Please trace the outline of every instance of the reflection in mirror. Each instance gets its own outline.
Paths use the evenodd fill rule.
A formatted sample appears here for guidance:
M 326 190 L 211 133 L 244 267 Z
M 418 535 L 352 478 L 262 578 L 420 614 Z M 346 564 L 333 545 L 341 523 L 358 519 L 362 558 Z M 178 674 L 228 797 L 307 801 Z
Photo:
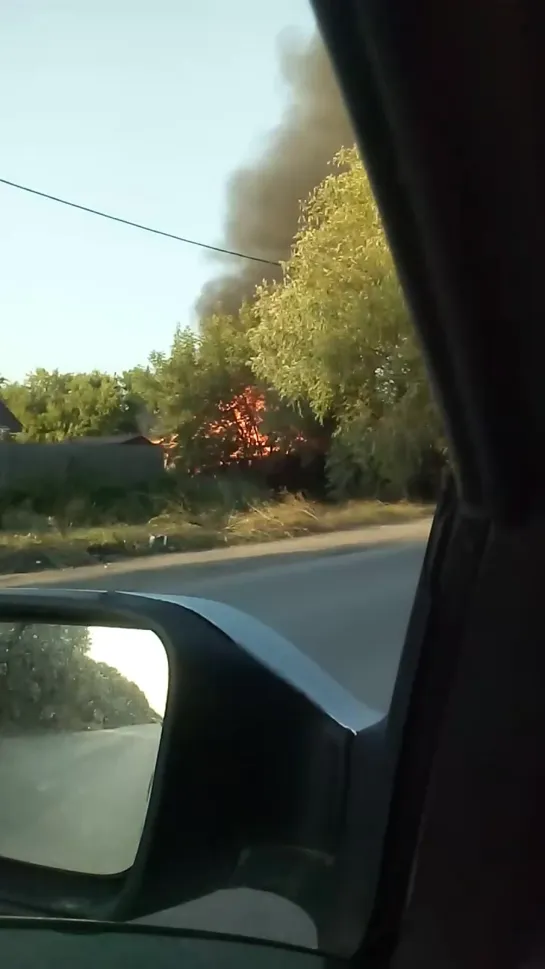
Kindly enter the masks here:
M 127 870 L 134 862 L 146 816 L 159 745 L 168 688 L 168 662 L 162 641 L 150 630 L 0 622 L 0 856 L 73 872 L 107 875 Z

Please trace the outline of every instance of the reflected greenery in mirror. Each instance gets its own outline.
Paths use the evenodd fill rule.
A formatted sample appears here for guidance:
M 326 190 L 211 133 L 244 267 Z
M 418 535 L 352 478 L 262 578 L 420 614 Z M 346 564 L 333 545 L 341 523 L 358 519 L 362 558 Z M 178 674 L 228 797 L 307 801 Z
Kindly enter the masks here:
M 145 820 L 160 739 L 168 686 L 168 665 L 164 647 L 158 637 L 149 630 L 3 622 L 0 626 L 0 853 L 6 857 L 67 870 L 99 874 L 114 874 L 133 865 Z
M 144 691 L 146 680 L 153 679 L 154 671 L 141 655 L 143 645 L 151 639 L 156 645 L 158 637 L 146 630 L 129 630 L 21 623 L 17 624 L 0 624 L 0 725 L 5 729 L 23 730 L 35 728 L 71 730 L 127 726 L 132 724 L 157 722 L 162 719 L 166 698 L 165 683 L 162 691 L 149 698 Z

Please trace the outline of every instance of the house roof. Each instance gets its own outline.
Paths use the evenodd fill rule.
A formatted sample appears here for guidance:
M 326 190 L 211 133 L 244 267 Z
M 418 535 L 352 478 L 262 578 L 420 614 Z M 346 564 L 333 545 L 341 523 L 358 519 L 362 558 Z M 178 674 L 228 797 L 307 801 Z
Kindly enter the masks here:
M 0 398 L 0 428 L 7 428 L 12 433 L 19 433 L 23 430 L 23 426 L 3 401 Z
M 66 439 L 58 443 L 98 446 L 101 445 L 113 445 L 126 444 L 140 442 L 151 445 L 153 443 L 146 436 L 139 433 L 129 433 L 125 434 L 108 436 L 89 436 Z

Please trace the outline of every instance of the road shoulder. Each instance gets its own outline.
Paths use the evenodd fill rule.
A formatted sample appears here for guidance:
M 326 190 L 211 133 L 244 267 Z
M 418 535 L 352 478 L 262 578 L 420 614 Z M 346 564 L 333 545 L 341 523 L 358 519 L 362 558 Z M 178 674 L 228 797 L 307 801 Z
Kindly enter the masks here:
M 260 567 L 276 556 L 317 554 L 321 556 L 371 548 L 391 542 L 423 541 L 427 539 L 431 525 L 431 519 L 421 519 L 407 523 L 385 524 L 363 528 L 317 534 L 268 542 L 240 545 L 194 552 L 173 553 L 113 563 L 108 565 L 94 565 L 68 569 L 6 575 L 0 576 L 0 588 L 19 587 L 33 587 L 53 584 L 58 586 L 64 575 L 71 585 L 89 580 L 95 584 L 102 575 L 111 587 L 113 577 L 141 573 L 154 574 L 161 571 L 186 568 L 200 571 L 202 567 L 243 566 L 251 560 L 253 569 Z

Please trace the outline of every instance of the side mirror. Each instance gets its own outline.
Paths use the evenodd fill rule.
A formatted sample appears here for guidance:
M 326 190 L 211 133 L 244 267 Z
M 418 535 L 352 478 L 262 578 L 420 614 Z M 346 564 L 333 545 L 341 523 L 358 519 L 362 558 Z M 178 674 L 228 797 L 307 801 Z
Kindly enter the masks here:
M 130 869 L 134 864 L 146 819 L 161 736 L 168 689 L 169 670 L 165 649 L 157 634 L 147 629 L 21 620 L 0 622 L 0 857 L 73 873 L 111 876 Z
M 221 889 L 244 886 L 273 892 L 301 905 L 315 921 L 322 935 L 337 934 L 348 912 L 371 896 L 379 867 L 388 783 L 384 781 L 384 718 L 358 701 L 297 649 L 260 622 L 232 608 L 213 601 L 180 597 L 92 591 L 0 591 L 0 906 L 4 911 L 47 914 L 89 919 L 128 920 L 170 908 Z M 352 821 L 369 812 L 368 839 L 358 845 L 370 877 L 364 885 L 351 838 Z

